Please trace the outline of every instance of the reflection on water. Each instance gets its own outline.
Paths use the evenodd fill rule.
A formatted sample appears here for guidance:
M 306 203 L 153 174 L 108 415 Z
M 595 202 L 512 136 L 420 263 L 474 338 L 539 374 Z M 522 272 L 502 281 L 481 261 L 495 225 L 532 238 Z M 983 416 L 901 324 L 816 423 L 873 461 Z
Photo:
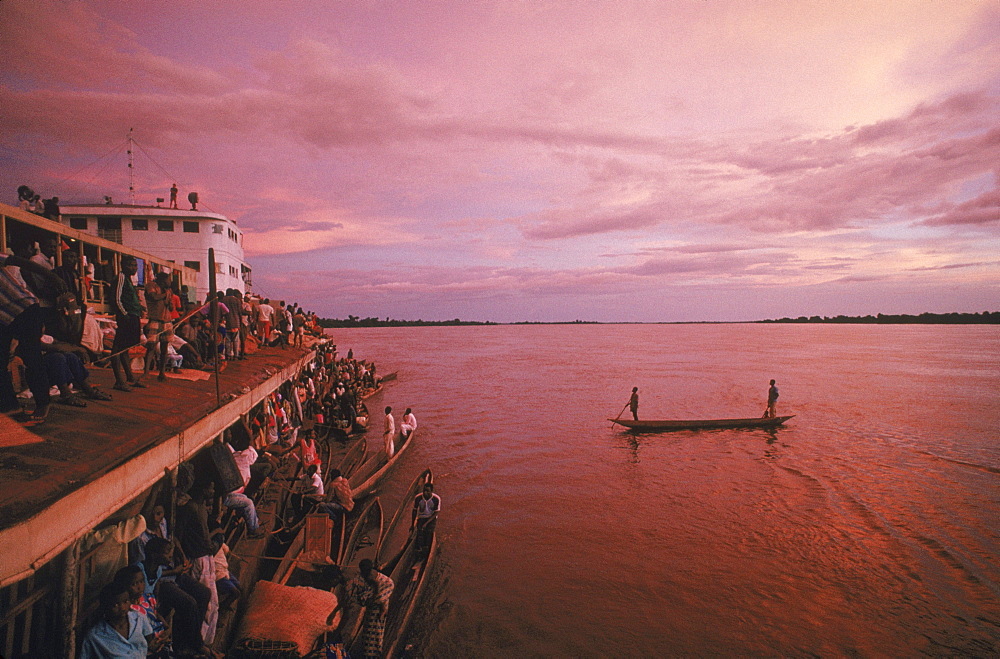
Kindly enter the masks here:
M 691 325 L 340 329 L 334 334 L 343 351 L 378 359 L 381 372 L 399 371 L 399 380 L 385 391 L 385 404 L 415 408 L 421 433 L 384 494 L 392 508 L 413 476 L 431 466 L 443 501 L 441 563 L 416 624 L 415 652 L 427 656 L 911 655 L 1000 654 L 1000 388 L 1000 331 L 993 327 Z M 770 377 L 782 389 L 778 412 L 798 414 L 784 428 L 633 435 L 610 427 L 606 419 L 626 404 L 632 385 L 641 387 L 640 417 L 703 418 L 754 416 L 762 410 Z

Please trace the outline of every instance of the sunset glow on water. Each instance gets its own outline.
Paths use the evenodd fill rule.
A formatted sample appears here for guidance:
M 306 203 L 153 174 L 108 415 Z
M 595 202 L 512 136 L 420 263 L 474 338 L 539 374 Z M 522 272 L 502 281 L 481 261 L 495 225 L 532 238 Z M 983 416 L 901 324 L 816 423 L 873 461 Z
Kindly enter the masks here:
M 992 327 L 922 327 L 684 325 L 676 326 L 577 326 L 337 330 L 332 333 L 341 350 L 382 355 L 379 368 L 400 373 L 376 405 L 413 406 L 421 435 L 382 498 L 391 501 L 423 467 L 432 467 L 444 506 L 439 528 L 442 557 L 412 640 L 423 656 L 833 656 L 994 655 L 1000 648 L 1000 572 L 998 568 L 1000 504 L 1000 333 Z M 760 415 L 772 376 L 781 388 L 779 412 L 797 415 L 778 431 L 741 430 L 632 435 L 611 427 L 605 419 L 620 412 L 633 385 L 641 387 L 640 418 L 709 418 Z

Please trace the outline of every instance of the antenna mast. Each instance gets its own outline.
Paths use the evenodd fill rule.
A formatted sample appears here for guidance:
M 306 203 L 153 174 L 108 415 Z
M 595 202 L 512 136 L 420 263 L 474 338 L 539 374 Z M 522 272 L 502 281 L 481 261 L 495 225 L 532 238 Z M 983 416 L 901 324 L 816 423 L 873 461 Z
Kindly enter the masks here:
M 134 179 L 133 154 L 133 141 L 132 134 L 133 128 L 130 128 L 127 139 L 128 143 L 128 151 L 127 149 L 128 159 L 129 187 L 129 199 L 130 205 L 135 206 Z

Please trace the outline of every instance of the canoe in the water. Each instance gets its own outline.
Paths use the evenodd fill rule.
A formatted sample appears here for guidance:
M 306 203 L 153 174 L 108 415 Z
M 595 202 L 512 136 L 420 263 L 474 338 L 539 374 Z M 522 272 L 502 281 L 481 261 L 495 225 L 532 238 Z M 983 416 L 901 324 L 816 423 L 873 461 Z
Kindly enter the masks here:
M 780 425 L 795 415 L 767 418 L 760 417 L 754 418 L 691 420 L 636 420 L 622 418 L 609 420 L 632 430 L 643 432 L 657 432 L 662 431 L 737 428 L 772 428 Z

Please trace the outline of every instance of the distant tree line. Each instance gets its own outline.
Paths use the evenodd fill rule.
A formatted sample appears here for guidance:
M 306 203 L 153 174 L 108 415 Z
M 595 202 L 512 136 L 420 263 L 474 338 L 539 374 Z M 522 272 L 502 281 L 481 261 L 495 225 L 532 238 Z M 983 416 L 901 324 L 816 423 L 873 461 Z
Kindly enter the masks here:
M 383 319 L 376 317 L 361 318 L 350 314 L 347 319 L 335 319 L 321 318 L 317 321 L 322 328 L 348 328 L 371 327 L 403 327 L 426 326 L 493 325 L 498 324 L 493 322 L 463 321 L 457 318 L 452 320 L 439 321 L 409 320 L 399 320 L 387 318 Z
M 802 316 L 795 318 L 768 319 L 751 322 L 758 323 L 817 323 L 862 324 L 1000 324 L 1000 312 L 987 312 L 977 313 L 923 313 L 918 315 L 900 314 L 883 314 L 860 316 Z M 372 317 L 363 318 L 349 314 L 347 319 L 319 318 L 318 323 L 325 328 L 394 327 L 434 326 L 479 326 L 508 324 L 513 325 L 556 325 L 579 324 L 618 324 L 582 320 L 549 322 L 531 321 L 522 321 L 510 323 L 500 323 L 489 321 L 465 321 L 458 319 L 440 321 L 406 320 Z M 652 324 L 731 324 L 729 323 L 648 323 Z M 626 324 L 645 324 L 643 323 L 622 323 Z
M 852 324 L 1000 324 L 1000 312 L 962 313 L 947 313 L 939 314 L 926 312 L 918 315 L 900 314 L 883 314 L 860 316 L 849 316 L 839 315 L 834 317 L 818 316 L 774 319 L 755 321 L 762 323 L 829 323 Z

